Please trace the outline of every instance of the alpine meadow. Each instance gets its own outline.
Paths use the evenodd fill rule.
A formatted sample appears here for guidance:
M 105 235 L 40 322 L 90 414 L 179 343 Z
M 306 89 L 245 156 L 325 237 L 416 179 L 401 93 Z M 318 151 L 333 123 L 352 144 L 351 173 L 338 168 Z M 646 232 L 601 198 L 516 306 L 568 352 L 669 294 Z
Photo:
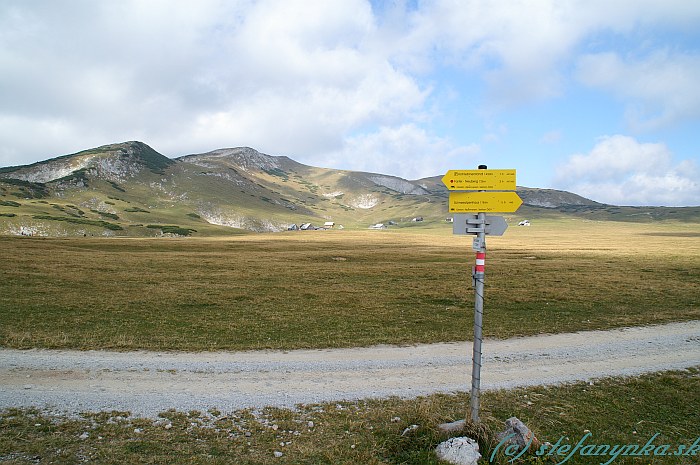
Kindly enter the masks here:
M 448 193 L 438 177 L 412 181 L 385 175 L 314 168 L 245 148 L 227 149 L 170 160 L 141 143 L 132 142 L 101 147 L 27 166 L 0 170 L 0 245 L 0 345 L 8 349 L 198 352 L 353 348 L 395 344 L 400 347 L 470 340 L 473 333 L 472 253 L 470 236 L 453 235 L 446 206 Z M 600 204 L 568 192 L 517 187 L 525 205 L 506 217 L 509 227 L 503 237 L 489 237 L 483 335 L 489 340 L 661 324 L 699 319 L 700 208 L 622 207 Z M 437 463 L 432 449 L 447 437 L 436 425 L 464 416 L 468 395 L 457 393 L 405 399 L 395 398 L 256 410 L 178 412 L 177 404 L 154 420 L 124 412 L 100 413 L 83 412 L 79 418 L 37 409 L 9 409 L 0 416 L 0 457 L 15 464 L 39 456 L 69 462 L 80 456 L 103 463 L 162 461 L 174 463 L 328 463 Z M 595 393 L 579 384 L 484 392 L 481 424 L 466 423 L 461 432 L 477 439 L 483 456 L 501 464 L 510 458 L 499 452 L 499 433 L 504 418 L 517 415 L 542 437 L 554 439 L 564 431 L 597 430 L 599 442 L 626 443 L 660 431 L 666 443 L 693 443 L 694 415 L 671 410 L 670 390 L 698 405 L 698 371 L 692 370 L 596 381 Z M 629 407 L 613 416 L 605 415 L 630 396 L 663 407 L 651 410 Z M 637 417 L 650 424 L 670 423 L 671 428 L 635 426 L 635 437 L 620 431 L 619 422 L 638 423 Z
M 351 465 L 700 465 L 700 1 L 450 0 L 2 0 L 0 12 L 0 464 Z

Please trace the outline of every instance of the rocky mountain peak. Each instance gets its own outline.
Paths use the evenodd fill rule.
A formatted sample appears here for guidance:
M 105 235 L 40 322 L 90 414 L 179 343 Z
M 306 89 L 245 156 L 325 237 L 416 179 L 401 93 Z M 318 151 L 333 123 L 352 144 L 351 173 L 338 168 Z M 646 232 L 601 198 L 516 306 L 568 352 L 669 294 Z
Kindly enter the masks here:
M 9 168 L 0 172 L 0 177 L 38 183 L 46 183 L 60 180 L 73 175 L 77 172 L 86 172 L 113 181 L 120 181 L 134 176 L 144 169 L 148 169 L 159 174 L 164 169 L 176 162 L 157 152 L 146 144 L 136 141 L 123 142 L 125 143 L 110 144 L 72 154 L 66 155 L 24 166 Z
M 239 147 L 235 148 L 224 148 L 201 154 L 189 155 L 178 159 L 203 166 L 210 167 L 210 163 L 224 163 L 237 166 L 246 171 L 273 171 L 281 168 L 280 160 L 286 157 L 279 157 L 267 155 L 249 147 Z
M 422 187 L 404 179 L 392 176 L 380 175 L 374 175 L 369 177 L 371 181 L 380 186 L 386 187 L 397 192 L 402 194 L 419 195 L 427 195 L 429 192 Z

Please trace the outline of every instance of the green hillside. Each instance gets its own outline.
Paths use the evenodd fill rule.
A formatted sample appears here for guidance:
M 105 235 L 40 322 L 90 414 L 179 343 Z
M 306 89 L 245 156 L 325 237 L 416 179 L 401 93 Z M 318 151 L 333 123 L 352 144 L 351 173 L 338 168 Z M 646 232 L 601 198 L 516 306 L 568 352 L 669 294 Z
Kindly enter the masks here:
M 142 142 L 126 142 L 98 147 L 24 166 L 0 168 L 0 234 L 54 236 L 88 235 L 93 236 L 222 235 L 286 230 L 290 225 L 310 223 L 317 228 L 327 222 L 350 229 L 366 229 L 372 224 L 383 223 L 392 228 L 447 228 L 447 191 L 438 176 L 414 181 L 378 174 L 319 168 L 301 164 L 287 157 L 269 156 L 250 148 L 233 148 L 169 159 Z M 519 187 L 518 192 L 525 203 L 516 214 L 508 215 L 510 220 L 574 216 L 598 220 L 639 221 L 667 220 L 700 221 L 700 208 L 622 207 L 603 205 L 567 192 Z

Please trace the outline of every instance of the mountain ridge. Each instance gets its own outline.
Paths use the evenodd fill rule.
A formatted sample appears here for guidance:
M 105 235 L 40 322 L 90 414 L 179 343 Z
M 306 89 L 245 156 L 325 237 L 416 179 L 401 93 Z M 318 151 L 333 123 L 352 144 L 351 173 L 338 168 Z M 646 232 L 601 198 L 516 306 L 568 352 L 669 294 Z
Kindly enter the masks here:
M 375 223 L 393 223 L 398 227 L 426 227 L 446 224 L 448 191 L 439 176 L 410 180 L 384 174 L 322 168 L 302 164 L 286 156 L 267 155 L 249 147 L 224 148 L 170 159 L 141 141 L 130 141 L 106 145 L 21 166 L 0 168 L 0 234 L 79 235 L 125 235 L 146 236 L 164 234 L 191 235 L 216 235 L 255 231 L 282 231 L 292 224 L 332 222 L 356 229 L 364 229 Z M 617 207 L 598 203 L 569 192 L 518 186 L 517 190 L 525 204 L 516 214 L 523 217 L 566 214 L 601 219 L 624 219 L 630 221 L 658 219 L 700 220 L 700 208 L 669 209 L 648 206 L 645 217 L 631 207 Z

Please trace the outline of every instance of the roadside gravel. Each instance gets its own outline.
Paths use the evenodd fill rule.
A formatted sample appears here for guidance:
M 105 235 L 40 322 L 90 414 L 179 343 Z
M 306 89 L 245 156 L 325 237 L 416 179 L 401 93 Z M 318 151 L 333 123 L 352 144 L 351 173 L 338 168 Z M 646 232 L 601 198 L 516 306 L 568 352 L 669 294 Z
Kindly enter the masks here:
M 127 352 L 0 349 L 0 409 L 31 406 L 69 413 L 111 410 L 128 411 L 137 416 L 154 417 L 160 412 L 173 408 L 181 411 L 217 409 L 221 411 L 269 406 L 292 407 L 297 404 L 396 396 L 408 398 L 426 394 L 469 390 L 471 373 L 471 342 L 460 342 L 400 347 L 392 346 L 319 350 L 189 353 Z M 700 320 L 664 325 L 485 341 L 481 385 L 483 390 L 549 384 L 700 366 Z

